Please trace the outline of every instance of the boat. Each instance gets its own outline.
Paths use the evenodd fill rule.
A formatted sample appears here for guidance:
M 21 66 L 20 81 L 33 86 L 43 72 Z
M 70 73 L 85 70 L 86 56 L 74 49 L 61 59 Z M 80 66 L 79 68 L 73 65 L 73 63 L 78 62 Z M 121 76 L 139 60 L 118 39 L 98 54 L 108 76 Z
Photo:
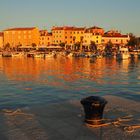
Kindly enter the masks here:
M 116 55 L 116 59 L 120 59 L 121 60 L 130 58 L 131 55 L 130 54 L 128 48 L 124 47 L 120 47 L 118 53 Z
M 2 57 L 12 57 L 12 53 L 10 52 L 6 52 L 8 51 L 2 53 Z
M 37 58 L 44 58 L 46 56 L 42 53 L 36 53 L 32 55 L 34 56 L 32 57 Z
M 56 56 L 56 53 L 52 52 L 53 53 L 47 53 L 45 54 L 45 58 L 51 58 Z
M 73 53 L 69 53 L 68 55 L 67 53 L 67 57 L 73 57 Z
M 22 52 L 15 52 L 11 54 L 13 58 L 14 57 L 20 57 L 24 55 Z
M 27 57 L 34 57 L 35 53 L 36 52 L 28 52 L 27 55 Z

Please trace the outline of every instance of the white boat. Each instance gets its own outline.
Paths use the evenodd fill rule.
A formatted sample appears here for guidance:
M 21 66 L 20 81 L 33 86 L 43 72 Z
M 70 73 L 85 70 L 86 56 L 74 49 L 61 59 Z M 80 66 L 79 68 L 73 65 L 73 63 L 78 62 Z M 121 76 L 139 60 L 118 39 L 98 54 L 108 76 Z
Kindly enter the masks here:
M 32 56 L 35 58 L 44 58 L 46 56 L 42 53 L 36 53 Z
M 51 58 L 56 56 L 56 53 L 52 53 L 54 52 L 45 54 L 45 58 Z
M 13 58 L 14 57 L 20 57 L 24 55 L 22 52 L 15 52 L 11 54 Z
M 130 54 L 128 48 L 120 47 L 118 53 L 116 54 L 116 58 L 119 59 L 126 59 L 130 58 L 131 55 Z
M 12 57 L 12 53 L 7 51 L 6 51 L 2 53 L 2 57 Z
M 66 56 L 69 57 L 73 57 L 73 53 L 70 53 Z

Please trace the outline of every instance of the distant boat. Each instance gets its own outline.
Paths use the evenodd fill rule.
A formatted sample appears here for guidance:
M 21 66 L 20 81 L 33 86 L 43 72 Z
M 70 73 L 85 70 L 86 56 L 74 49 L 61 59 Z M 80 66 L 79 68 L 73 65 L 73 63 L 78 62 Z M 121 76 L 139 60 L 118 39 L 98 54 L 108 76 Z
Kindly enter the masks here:
M 12 57 L 12 53 L 10 52 L 6 52 L 8 51 L 2 53 L 2 57 Z
M 53 53 L 49 53 L 45 54 L 45 58 L 51 58 L 56 56 L 56 53 L 52 52 Z
M 121 60 L 130 58 L 131 55 L 130 54 L 128 48 L 120 47 L 118 53 L 116 54 L 116 58 L 118 59 L 122 59 Z
M 11 54 L 13 58 L 14 57 L 20 57 L 24 55 L 22 52 L 15 52 Z
M 32 56 L 35 58 L 44 58 L 45 56 L 45 54 L 41 53 L 36 53 Z

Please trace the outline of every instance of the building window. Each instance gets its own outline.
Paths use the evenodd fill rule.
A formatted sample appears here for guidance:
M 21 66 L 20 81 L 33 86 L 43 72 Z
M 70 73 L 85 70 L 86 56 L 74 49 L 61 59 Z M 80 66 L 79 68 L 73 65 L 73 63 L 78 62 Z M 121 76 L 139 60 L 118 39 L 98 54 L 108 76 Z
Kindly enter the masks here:
M 67 39 L 67 36 L 65 36 L 65 39 Z
M 24 31 L 24 35 L 26 32 L 27 31 Z
M 79 34 L 79 32 L 76 33 Z
M 98 35 L 96 38 L 98 39 Z
M 26 35 L 24 35 L 24 39 L 26 39 Z
M 28 31 L 29 35 L 31 32 L 32 31 Z
M 31 35 L 29 35 L 29 39 L 31 39 Z
M 20 37 L 22 36 L 18 36 L 18 39 L 22 38 Z
M 115 41 L 118 42 L 118 40 Z
M 96 40 L 96 43 L 98 43 L 98 40 Z

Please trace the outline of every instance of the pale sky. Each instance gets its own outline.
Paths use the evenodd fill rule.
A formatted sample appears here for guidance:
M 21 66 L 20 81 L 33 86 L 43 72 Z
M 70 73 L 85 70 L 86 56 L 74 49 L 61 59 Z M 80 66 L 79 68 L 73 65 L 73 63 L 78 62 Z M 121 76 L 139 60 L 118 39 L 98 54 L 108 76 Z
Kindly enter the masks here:
M 5 28 L 16 27 L 27 27 L 36 26 L 40 28 L 41 29 L 48 29 L 50 30 L 52 26 L 87 26 L 87 27 L 92 26 L 98 26 L 104 28 L 106 31 L 110 29 L 116 29 L 122 32 L 123 33 L 129 33 L 131 32 L 138 36 L 140 36 L 140 0 L 0 0 L 0 30 L 4 30 Z

